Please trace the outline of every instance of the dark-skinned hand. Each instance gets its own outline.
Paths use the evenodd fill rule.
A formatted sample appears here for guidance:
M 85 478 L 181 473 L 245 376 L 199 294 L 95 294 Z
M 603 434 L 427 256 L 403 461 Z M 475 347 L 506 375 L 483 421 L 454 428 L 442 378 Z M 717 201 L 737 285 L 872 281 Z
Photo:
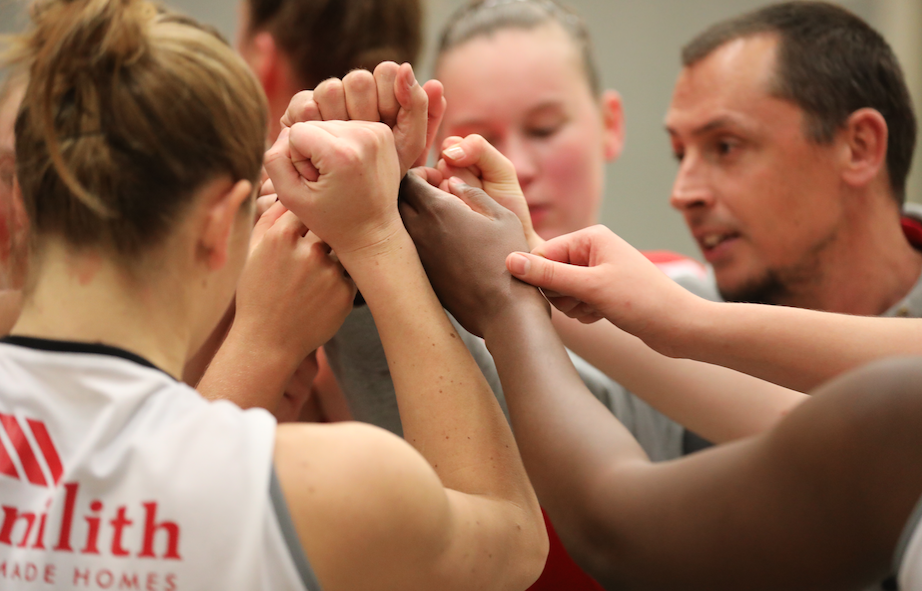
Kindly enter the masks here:
M 505 265 L 505 258 L 512 252 L 526 250 L 528 246 L 521 223 L 515 214 L 501 206 L 482 190 L 470 186 L 455 178 L 450 179 L 447 186 L 451 194 L 433 186 L 442 183 L 441 173 L 434 169 L 419 168 L 411 171 L 403 180 L 400 191 L 400 210 L 404 223 L 416 246 L 431 283 L 442 303 L 469 332 L 482 337 L 491 322 L 501 321 L 503 314 L 520 305 L 539 305 L 549 313 L 549 306 L 538 290 L 512 277 Z

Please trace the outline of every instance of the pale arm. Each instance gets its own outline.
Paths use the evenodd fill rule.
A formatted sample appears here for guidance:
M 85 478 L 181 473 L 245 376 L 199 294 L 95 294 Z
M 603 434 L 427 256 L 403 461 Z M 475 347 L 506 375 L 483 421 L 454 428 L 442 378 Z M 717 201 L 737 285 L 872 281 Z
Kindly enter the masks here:
M 514 254 L 508 261 L 514 275 L 545 290 L 557 306 L 570 316 L 589 323 L 603 317 L 663 354 L 721 365 L 804 392 L 829 378 L 873 360 L 894 355 L 922 354 L 922 324 L 918 320 L 856 317 L 777 306 L 707 302 L 675 285 L 633 248 L 604 227 L 596 226 L 548 241 L 529 254 Z
M 669 358 L 648 347 L 639 339 L 606 322 L 583 324 L 555 310 L 553 323 L 564 344 L 620 384 L 675 421 L 714 443 L 721 443 L 760 433 L 772 427 L 791 410 L 806 399 L 806 395 L 730 369 L 686 359 Z
M 429 285 L 415 249 L 397 214 L 398 164 L 390 130 L 382 124 L 355 122 L 296 123 L 267 154 L 267 167 L 282 200 L 332 247 L 362 292 L 378 326 L 396 389 L 406 439 L 431 463 L 432 482 L 440 482 L 438 491 L 408 480 L 406 496 L 395 495 L 414 508 L 393 507 L 389 510 L 404 517 L 400 526 L 414 535 L 396 535 L 383 528 L 381 519 L 351 524 L 366 532 L 390 561 L 362 565 L 369 580 L 362 588 L 466 589 L 484 587 L 523 589 L 540 574 L 547 546 L 542 517 L 510 431 L 487 383 L 447 319 Z M 441 549 L 429 561 L 418 561 L 420 552 Z M 433 506 L 418 500 L 419 495 L 436 495 Z M 349 541 L 358 534 L 342 531 Z M 304 523 L 304 535 L 310 535 L 309 523 Z M 380 494 L 393 492 L 385 486 Z

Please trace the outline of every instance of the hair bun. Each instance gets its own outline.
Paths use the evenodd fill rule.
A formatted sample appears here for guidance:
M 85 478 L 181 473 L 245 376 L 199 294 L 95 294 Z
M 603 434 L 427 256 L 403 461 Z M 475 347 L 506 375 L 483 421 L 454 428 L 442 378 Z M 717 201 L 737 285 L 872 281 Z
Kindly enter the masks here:
M 101 67 L 109 69 L 115 64 L 131 63 L 143 55 L 149 48 L 145 29 L 157 16 L 157 6 L 145 0 L 38 0 L 32 7 L 33 30 L 26 42 L 31 50 L 34 67 L 41 71 L 47 67 L 61 74 L 76 69 Z

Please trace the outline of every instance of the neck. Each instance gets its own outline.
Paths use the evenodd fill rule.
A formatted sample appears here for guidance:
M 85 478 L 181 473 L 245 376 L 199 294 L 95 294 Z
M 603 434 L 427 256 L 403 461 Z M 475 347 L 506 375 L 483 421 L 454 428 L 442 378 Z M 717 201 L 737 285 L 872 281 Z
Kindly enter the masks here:
M 885 195 L 863 196 L 865 205 L 872 203 L 884 204 L 877 207 L 866 207 L 847 212 L 846 228 L 815 258 L 813 270 L 801 273 L 802 280 L 787 283 L 788 292 L 775 303 L 789 306 L 855 315 L 877 316 L 885 312 L 907 295 L 922 274 L 922 255 L 908 243 L 899 225 L 900 213 L 896 204 Z
M 43 250 L 41 258 L 36 260 L 36 277 L 25 300 L 22 312 L 11 333 L 17 335 L 60 340 L 100 343 L 124 349 L 143 357 L 179 380 L 192 343 L 188 306 L 184 306 L 179 289 L 164 289 L 134 278 L 111 260 L 94 253 L 73 254 L 63 244 L 52 244 Z

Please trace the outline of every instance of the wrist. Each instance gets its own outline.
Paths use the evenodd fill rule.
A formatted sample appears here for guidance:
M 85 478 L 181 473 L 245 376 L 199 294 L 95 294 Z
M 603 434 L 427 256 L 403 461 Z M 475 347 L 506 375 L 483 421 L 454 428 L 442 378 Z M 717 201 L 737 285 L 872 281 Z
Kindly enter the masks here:
M 518 329 L 523 326 L 533 326 L 546 321 L 549 325 L 551 321 L 551 307 L 539 290 L 530 286 L 522 285 L 522 290 L 516 290 L 514 295 L 507 304 L 498 307 L 494 313 L 483 320 L 482 327 L 483 337 L 489 349 L 490 343 L 506 336 L 518 334 L 524 334 Z
M 647 335 L 638 335 L 652 348 L 662 354 L 671 357 L 701 360 L 702 347 L 709 338 L 720 321 L 722 312 L 721 308 L 724 304 L 710 301 L 690 294 L 687 300 L 662 316 L 663 321 L 649 324 L 654 330 L 649 330 Z
M 338 259 L 348 271 L 352 267 L 362 268 L 369 265 L 374 266 L 379 265 L 381 261 L 391 259 L 404 253 L 408 245 L 415 251 L 412 240 L 399 217 L 364 233 L 367 237 L 362 243 L 337 247 L 334 250 Z
M 284 339 L 272 338 L 280 335 L 263 325 L 248 322 L 237 318 L 232 325 L 221 349 L 225 357 L 237 358 L 240 366 L 253 366 L 254 362 L 259 367 L 278 375 L 290 376 L 301 363 L 310 351 L 304 351 L 304 347 L 292 346 L 291 342 L 283 342 Z

